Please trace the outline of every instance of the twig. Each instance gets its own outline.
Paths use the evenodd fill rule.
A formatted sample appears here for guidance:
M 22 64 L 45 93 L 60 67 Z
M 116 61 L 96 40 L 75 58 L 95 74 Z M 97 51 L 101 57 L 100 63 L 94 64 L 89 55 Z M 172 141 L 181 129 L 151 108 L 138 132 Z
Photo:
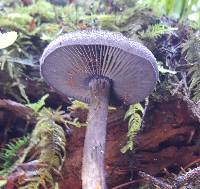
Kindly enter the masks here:
M 162 188 L 163 189 L 173 189 L 173 186 L 169 185 L 168 183 L 164 182 L 163 181 L 152 176 L 141 171 L 139 171 L 139 176 L 140 176 L 146 180 L 152 182 L 153 184 L 158 186 Z
M 184 88 L 183 89 L 184 95 L 188 97 L 189 99 L 190 95 L 190 91 L 189 88 L 187 84 L 187 77 L 185 72 L 181 72 L 183 82 Z
M 144 179 L 139 179 L 135 180 L 121 184 L 112 188 L 113 189 L 119 189 L 132 184 L 139 183 L 145 181 Z
M 199 181 L 200 175 L 200 167 L 197 167 L 187 172 L 183 175 L 177 177 L 173 179 L 173 181 L 169 184 L 161 180 L 143 172 L 139 171 L 139 175 L 148 181 L 149 181 L 155 185 L 159 186 L 160 187 L 163 189 L 177 189 L 185 185 L 194 184 L 198 179 Z
M 194 160 L 188 164 L 184 167 L 185 170 L 189 168 L 193 165 L 197 163 L 200 163 L 200 158 L 198 158 Z

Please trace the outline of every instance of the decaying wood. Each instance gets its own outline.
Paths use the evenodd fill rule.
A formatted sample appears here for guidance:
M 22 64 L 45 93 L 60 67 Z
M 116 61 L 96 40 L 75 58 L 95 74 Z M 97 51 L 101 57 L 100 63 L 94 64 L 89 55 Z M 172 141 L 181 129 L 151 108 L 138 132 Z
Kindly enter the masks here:
M 154 177 L 150 175 L 143 172 L 139 171 L 139 175 L 155 185 L 160 187 L 162 189 L 179 189 L 184 186 L 186 186 L 190 184 L 195 185 L 196 181 L 198 181 L 200 177 L 200 167 L 196 167 L 198 168 L 194 168 L 194 169 L 187 172 L 183 175 L 172 178 L 174 179 L 170 181 L 167 181 L 171 183 L 168 183 L 160 179 Z
M 185 185 L 185 184 L 189 184 L 193 183 L 192 184 L 196 182 L 197 180 L 199 183 L 200 173 L 200 167 L 196 167 L 198 168 L 195 168 L 187 172 L 183 175 L 179 176 L 175 179 L 174 180 L 174 184 L 173 182 L 174 188 L 178 188 L 177 189 Z
M 172 189 L 174 188 L 170 185 L 166 183 L 161 180 L 151 176 L 152 175 L 147 174 L 143 172 L 139 171 L 139 175 L 147 180 L 151 182 L 155 185 L 161 187 L 163 189 Z
M 36 121 L 33 110 L 32 110 L 29 108 L 25 106 L 20 103 L 18 103 L 14 101 L 6 99 L 0 99 L 0 109 L 6 110 L 11 112 L 17 117 L 19 117 L 26 120 L 31 121 L 35 123 Z
M 200 134 L 198 128 L 200 124 L 198 115 L 191 113 L 195 110 L 192 108 L 198 109 L 197 105 L 189 103 L 182 98 L 175 96 L 163 101 L 152 103 L 145 116 L 145 125 L 143 130 L 137 135 L 137 148 L 135 149 L 135 153 L 128 153 L 124 155 L 120 152 L 120 150 L 126 142 L 127 124 L 123 119 L 125 110 L 121 109 L 111 112 L 109 112 L 108 121 L 107 147 L 106 150 L 106 171 L 107 173 L 106 178 L 108 182 L 109 188 L 122 184 L 129 181 L 130 175 L 139 171 L 143 171 L 151 175 L 164 174 L 164 170 L 166 169 L 170 172 L 177 174 L 181 168 L 187 165 L 200 157 L 199 151 L 200 147 L 198 140 L 200 138 Z M 78 129 L 74 128 L 71 136 L 69 140 L 69 152 L 67 160 L 65 161 L 64 174 L 64 180 L 60 182 L 60 188 L 63 189 L 67 187 L 70 189 L 81 187 L 81 182 L 80 175 L 83 143 L 85 134 L 85 128 Z M 82 121 L 88 116 L 75 111 L 74 115 L 82 117 Z
M 199 116 L 199 110 L 198 105 L 189 100 L 175 96 L 161 101 L 150 104 L 145 116 L 144 121 L 145 124 L 143 130 L 137 135 L 137 147 L 134 153 L 121 154 L 120 150 L 126 142 L 127 138 L 127 122 L 123 121 L 124 114 L 126 110 L 122 108 L 109 112 L 108 121 L 107 146 L 105 156 L 106 154 L 106 164 L 105 168 L 107 173 L 106 177 L 109 189 L 129 181 L 130 175 L 139 171 L 142 171 L 150 175 L 155 176 L 159 174 L 164 174 L 164 169 L 166 169 L 170 172 L 179 173 L 180 167 L 184 167 L 200 158 L 200 147 Z M 72 131 L 71 135 L 66 138 L 68 138 L 67 157 L 65 163 L 64 169 L 62 174 L 64 178 L 60 183 L 60 188 L 77 189 L 81 187 L 81 168 L 83 145 L 85 134 L 85 127 L 80 128 L 71 127 Z M 32 110 L 18 103 L 5 99 L 0 101 L 0 109 L 3 111 L 9 111 L 22 119 L 27 119 L 27 115 L 32 115 Z M 83 111 L 77 109 L 72 115 L 72 117 L 79 117 L 82 122 L 86 121 L 87 115 L 87 110 Z

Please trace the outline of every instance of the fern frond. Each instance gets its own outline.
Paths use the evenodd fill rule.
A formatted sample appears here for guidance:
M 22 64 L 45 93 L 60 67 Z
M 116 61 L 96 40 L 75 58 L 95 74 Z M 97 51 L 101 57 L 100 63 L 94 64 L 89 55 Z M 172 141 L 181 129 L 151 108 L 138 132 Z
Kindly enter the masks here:
M 55 188 L 55 184 L 56 184 L 54 176 L 59 173 L 63 165 L 65 159 L 66 153 L 65 146 L 66 142 L 65 133 L 63 129 L 60 125 L 56 124 L 55 121 L 60 121 L 63 119 L 62 114 L 63 112 L 59 109 L 56 111 L 54 111 L 49 108 L 43 108 L 39 113 L 38 121 L 32 133 L 29 146 L 25 150 L 21 160 L 23 163 L 27 156 L 31 154 L 32 150 L 35 149 L 39 151 L 38 155 L 35 157 L 35 161 L 40 164 L 47 165 L 49 166 L 41 168 L 33 170 L 36 173 L 28 178 L 28 182 L 22 186 L 18 187 L 21 189 L 25 189 L 32 188 L 36 189 L 43 188 Z M 29 175 L 30 171 L 28 170 L 25 174 Z
M 137 134 L 141 127 L 142 123 L 142 118 L 144 111 L 144 109 L 140 103 L 136 103 L 138 104 L 131 105 L 125 115 L 124 119 L 129 119 L 128 124 L 128 133 L 127 135 L 128 139 L 127 143 L 121 150 L 122 153 L 126 153 L 129 150 L 133 150 L 135 143 L 134 138 L 136 134 Z
M 29 135 L 14 140 L 6 145 L 6 148 L 2 150 L 2 152 L 0 154 L 0 158 L 3 162 L 1 166 L 0 166 L 2 170 L 0 170 L 0 174 L 3 175 L 5 175 L 9 173 L 17 162 L 19 158 L 17 155 L 19 152 L 19 150 L 26 146 L 29 143 L 30 137 Z
M 170 33 L 173 31 L 177 30 L 177 28 L 173 28 L 162 24 L 154 24 L 156 25 L 152 25 L 148 27 L 146 31 L 139 32 L 140 37 L 143 38 L 155 39 L 162 36 L 162 35 Z

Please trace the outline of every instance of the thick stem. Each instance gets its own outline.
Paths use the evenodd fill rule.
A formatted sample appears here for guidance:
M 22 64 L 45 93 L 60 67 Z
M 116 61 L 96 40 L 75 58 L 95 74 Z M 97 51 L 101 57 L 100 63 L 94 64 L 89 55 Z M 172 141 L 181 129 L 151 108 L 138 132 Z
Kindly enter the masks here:
M 106 189 L 105 177 L 104 164 L 104 155 L 105 151 L 106 133 L 107 119 L 108 109 L 108 105 L 110 90 L 110 82 L 106 79 L 102 78 L 100 79 L 95 79 L 91 80 L 89 84 L 90 90 L 90 104 L 88 118 L 88 123 L 85 140 L 84 147 L 83 161 L 82 170 L 82 189 Z

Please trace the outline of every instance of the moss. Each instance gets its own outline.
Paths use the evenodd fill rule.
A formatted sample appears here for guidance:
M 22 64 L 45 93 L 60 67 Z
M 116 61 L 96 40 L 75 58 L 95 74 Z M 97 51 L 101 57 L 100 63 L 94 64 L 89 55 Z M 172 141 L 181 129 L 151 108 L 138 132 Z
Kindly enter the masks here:
M 128 124 L 128 133 L 127 135 L 128 139 L 127 143 L 121 150 L 122 153 L 126 153 L 129 150 L 133 150 L 135 146 L 135 137 L 136 135 L 139 131 L 141 127 L 142 123 L 142 118 L 144 110 L 140 103 L 136 103 L 138 104 L 130 105 L 130 106 L 127 112 L 126 112 L 124 120 L 125 119 L 129 119 Z
M 23 157 L 20 159 L 22 163 L 31 153 L 34 148 L 39 152 L 34 161 L 36 161 L 38 164 L 49 165 L 35 170 L 36 174 L 30 176 L 29 180 L 24 186 L 18 187 L 21 189 L 32 188 L 39 189 L 42 185 L 45 189 L 45 187 L 50 186 L 54 188 L 56 183 L 55 179 L 55 175 L 60 176 L 59 173 L 63 165 L 64 159 L 65 161 L 66 152 L 65 150 L 66 140 L 64 131 L 61 126 L 55 123 L 54 116 L 54 112 L 49 109 L 43 108 L 40 113 L 39 120 L 36 125 L 32 133 L 29 146 L 25 149 Z M 30 174 L 28 170 L 26 174 Z
M 40 17 L 41 20 L 46 21 L 51 21 L 55 19 L 55 12 L 52 4 L 48 3 L 47 1 L 39 0 L 37 2 L 29 6 L 25 7 L 21 7 L 17 9 L 17 12 L 21 14 L 26 14 L 34 16 L 36 16 Z
M 22 33 L 27 34 L 28 32 L 26 27 L 22 25 L 18 24 L 19 23 L 12 20 L 10 20 L 7 16 L 5 17 L 0 17 L 0 27 L 3 28 L 12 29 L 10 30 L 18 31 Z

